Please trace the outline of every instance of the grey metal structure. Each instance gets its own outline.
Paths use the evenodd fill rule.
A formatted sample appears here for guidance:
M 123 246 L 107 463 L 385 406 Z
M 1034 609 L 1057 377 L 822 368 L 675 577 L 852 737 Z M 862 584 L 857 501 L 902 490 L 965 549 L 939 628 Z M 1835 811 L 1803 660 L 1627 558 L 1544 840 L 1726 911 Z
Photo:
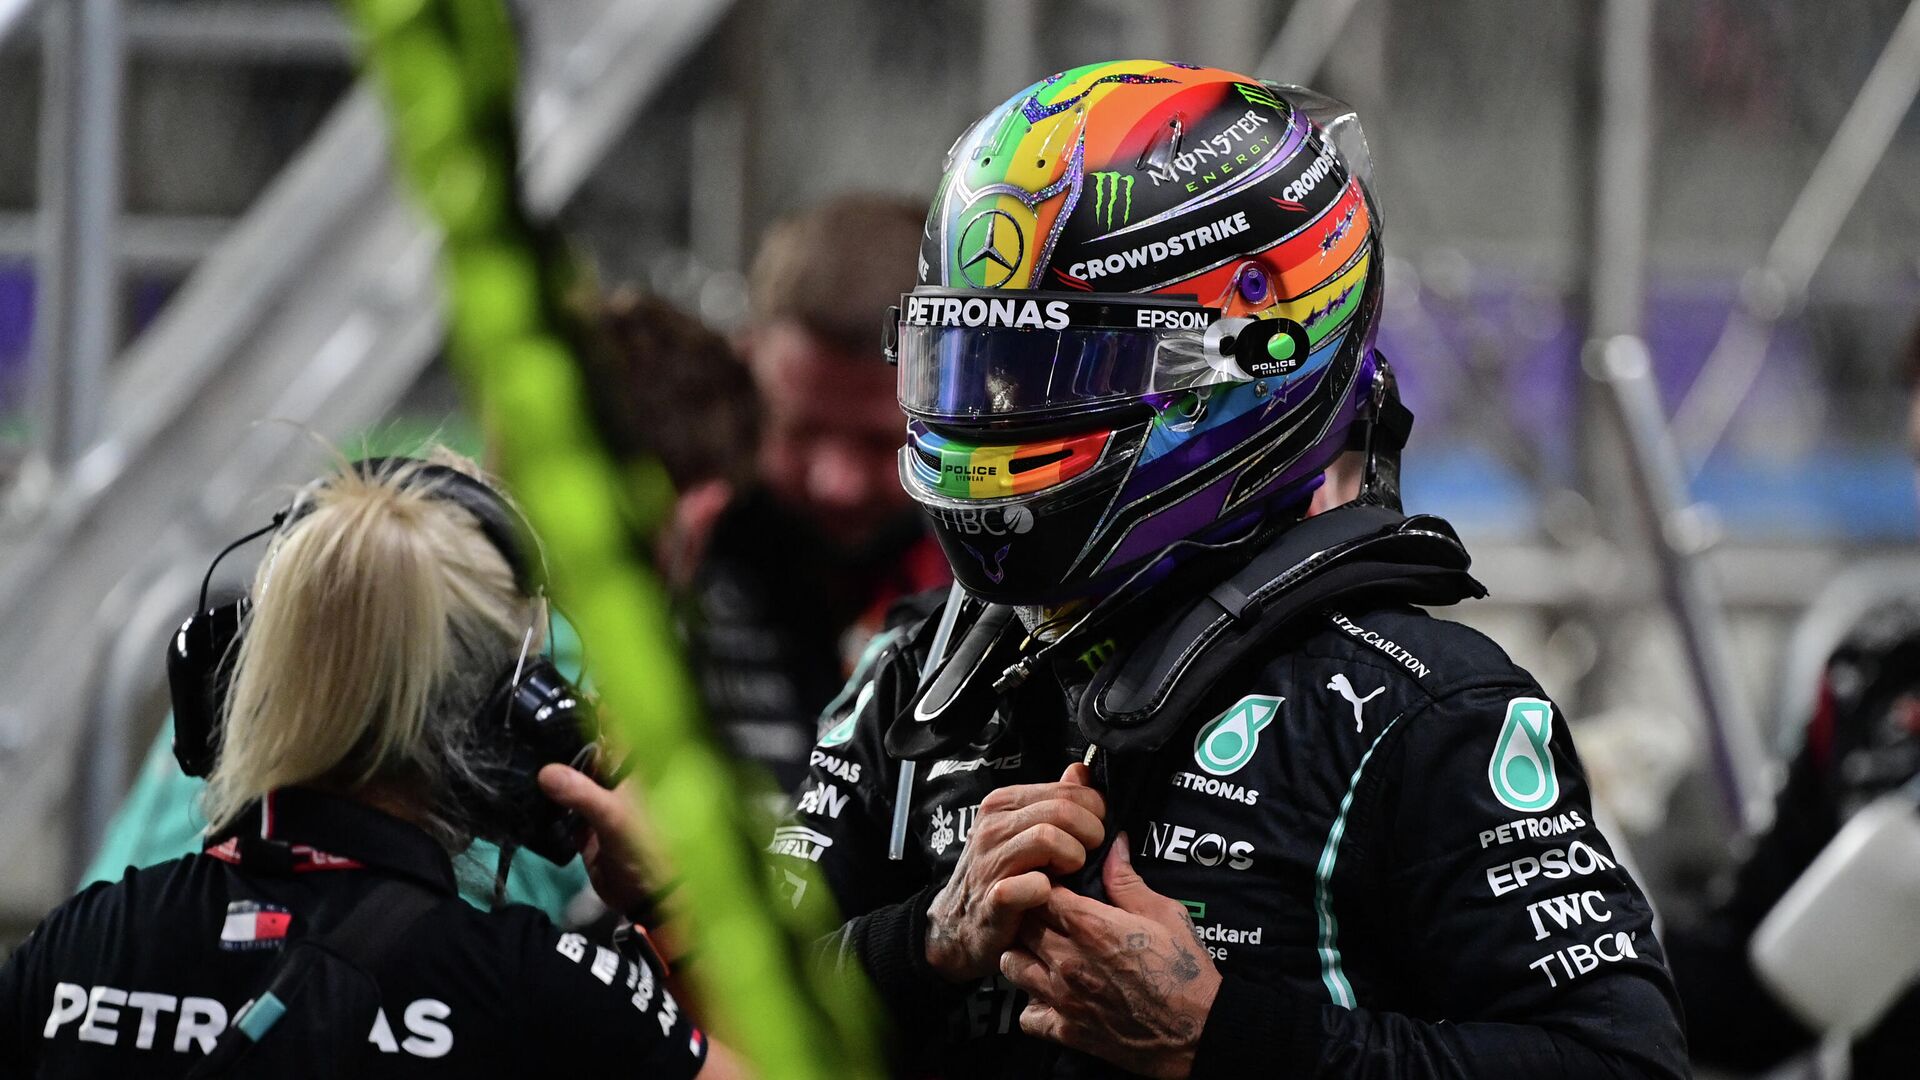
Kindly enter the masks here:
M 44 316 L 36 323 L 37 351 L 48 361 L 40 364 L 38 452 L 55 472 L 71 466 L 98 435 L 108 363 L 118 344 L 119 276 L 117 229 L 120 212 L 120 129 L 124 74 L 122 0 L 77 0 L 49 6 L 41 19 L 45 37 L 40 164 L 41 227 L 38 280 L 45 291 Z
M 100 438 L 77 455 L 32 531 L 0 545 L 0 611 L 35 614 L 0 622 L 0 685 L 10 689 L 0 720 L 0 821 L 41 823 L 0 833 L 0 915 L 41 912 L 57 898 L 125 786 L 128 703 L 157 686 L 160 649 L 198 586 L 197 571 L 223 541 L 270 513 L 273 497 L 258 494 L 310 474 L 326 453 L 307 433 L 337 439 L 376 421 L 415 382 L 442 341 L 436 262 L 439 240 L 390 177 L 385 116 L 364 87 L 348 95 L 309 146 L 226 237 L 123 359 L 104 399 Z M 699 43 L 728 6 L 723 0 L 585 1 L 533 8 L 529 152 L 522 169 L 538 206 L 559 206 L 676 61 Z
M 1254 73 L 1264 78 L 1305 85 L 1311 83 L 1321 71 L 1359 0 L 1302 0 L 1289 8 L 1285 21 L 1263 54 Z
M 1597 146 L 1587 341 L 1582 358 L 1586 376 L 1602 389 L 1619 428 L 1637 518 L 1644 523 L 1667 607 L 1677 623 L 1704 723 L 1711 773 L 1718 785 L 1729 826 L 1741 834 L 1763 827 L 1771 813 L 1768 761 L 1753 714 L 1740 697 L 1718 584 L 1701 562 L 1703 530 L 1687 489 L 1681 459 L 1653 382 L 1652 359 L 1642 337 L 1653 118 L 1653 0 L 1609 0 L 1602 8 Z
M 1727 431 L 1727 426 L 1760 375 L 1778 319 L 1804 302 L 1811 278 L 1829 252 L 1920 91 L 1920 0 L 1909 4 L 1768 248 L 1764 261 L 1744 279 L 1736 306 L 1706 362 L 1676 410 L 1672 426 L 1691 473 L 1696 473 Z

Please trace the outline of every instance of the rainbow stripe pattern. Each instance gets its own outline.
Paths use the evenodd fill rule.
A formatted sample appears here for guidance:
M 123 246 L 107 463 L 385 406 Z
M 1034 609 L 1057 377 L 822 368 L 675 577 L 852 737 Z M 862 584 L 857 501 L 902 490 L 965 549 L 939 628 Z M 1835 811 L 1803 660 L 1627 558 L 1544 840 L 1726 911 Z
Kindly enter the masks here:
M 1064 438 L 1017 444 L 986 444 L 963 441 L 936 432 L 917 422 L 909 425 L 910 461 L 916 477 L 927 489 L 952 498 L 974 500 L 1027 494 L 1058 485 L 1085 473 L 1098 463 L 1113 433 L 1107 430 Z

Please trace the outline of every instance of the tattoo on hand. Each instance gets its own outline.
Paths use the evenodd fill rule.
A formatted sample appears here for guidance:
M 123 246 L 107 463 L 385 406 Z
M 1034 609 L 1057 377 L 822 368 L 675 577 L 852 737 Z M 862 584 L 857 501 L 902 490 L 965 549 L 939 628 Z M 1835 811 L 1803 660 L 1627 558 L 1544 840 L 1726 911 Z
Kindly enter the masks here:
M 1126 947 L 1129 951 L 1141 951 L 1147 949 L 1150 943 L 1150 936 L 1146 933 L 1136 932 L 1127 934 Z
M 1177 955 L 1169 967 L 1171 972 L 1181 983 L 1188 983 L 1199 977 L 1201 970 L 1199 963 L 1193 954 L 1177 944 L 1174 948 Z

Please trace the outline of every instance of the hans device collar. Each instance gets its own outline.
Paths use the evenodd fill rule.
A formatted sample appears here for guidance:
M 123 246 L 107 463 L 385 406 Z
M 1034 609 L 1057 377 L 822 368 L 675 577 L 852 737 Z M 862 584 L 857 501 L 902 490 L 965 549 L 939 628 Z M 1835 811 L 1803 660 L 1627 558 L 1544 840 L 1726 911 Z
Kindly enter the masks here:
M 481 799 L 472 791 L 455 792 L 463 807 L 499 839 L 526 847 L 559 865 L 576 853 L 571 818 L 540 794 L 535 777 L 542 766 L 555 762 L 585 769 L 593 764 L 597 727 L 592 706 L 545 656 L 521 656 L 500 674 L 475 719 L 476 735 L 493 749 L 499 798 Z M 197 607 L 172 638 L 166 659 L 174 723 L 173 754 L 188 776 L 208 776 L 217 759 L 231 670 L 250 606 L 249 598 L 215 606 L 208 603 L 208 588 L 218 563 L 242 544 L 295 523 L 311 511 L 324 480 L 304 488 L 269 524 L 236 540 L 217 555 L 206 572 Z M 371 480 L 407 469 L 402 485 L 456 505 L 471 514 L 484 536 L 506 562 L 524 596 L 543 596 L 547 574 L 532 532 L 519 512 L 487 484 L 455 469 L 414 459 L 382 457 L 354 462 L 354 472 Z
M 1081 698 L 1076 721 L 1090 741 L 1110 751 L 1156 750 L 1178 731 L 1203 696 L 1226 672 L 1302 617 L 1336 603 L 1365 598 L 1385 603 L 1443 606 L 1486 595 L 1486 589 L 1469 574 L 1470 557 L 1447 521 L 1429 515 L 1406 517 L 1386 507 L 1351 504 L 1306 520 L 1288 531 L 1231 578 L 1183 605 L 1102 667 Z
M 1468 572 L 1470 558 L 1448 522 L 1428 515 L 1407 517 L 1388 507 L 1355 503 L 1309 518 L 1279 534 L 1227 579 L 1170 606 L 1171 612 L 1104 664 L 1081 696 L 1076 721 L 1091 743 L 1111 751 L 1149 751 L 1162 745 L 1178 731 L 1206 690 L 1231 668 L 1308 613 L 1362 596 L 1385 602 L 1439 606 L 1485 595 L 1485 589 Z M 950 752 L 972 740 L 991 717 L 1001 695 L 991 685 L 1017 656 L 1022 635 L 1009 607 L 991 605 L 976 613 L 963 610 L 958 642 L 910 709 L 895 719 L 885 736 L 888 753 L 910 760 L 929 760 Z

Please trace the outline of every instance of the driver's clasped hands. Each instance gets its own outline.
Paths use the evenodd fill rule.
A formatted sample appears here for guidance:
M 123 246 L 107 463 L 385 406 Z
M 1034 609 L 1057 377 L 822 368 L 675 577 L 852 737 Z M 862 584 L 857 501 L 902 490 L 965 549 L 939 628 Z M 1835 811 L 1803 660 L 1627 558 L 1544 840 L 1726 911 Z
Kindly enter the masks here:
M 1133 869 L 1125 836 L 1118 837 L 1101 871 L 1110 903 L 1101 903 L 1055 884 L 1055 876 L 1080 871 L 1105 839 L 1105 801 L 1084 764 L 1073 764 L 1056 783 L 1002 787 L 984 799 L 957 867 L 928 910 L 927 962 L 945 978 L 956 983 L 999 971 L 1033 999 L 1020 1016 L 1023 1030 L 1151 1075 L 1184 1076 L 1221 979 L 1180 903 L 1153 892 Z
M 1104 840 L 1105 799 L 1090 785 L 1091 772 L 1084 764 L 1073 764 L 1056 783 L 1009 786 L 994 790 L 983 799 L 956 868 L 929 908 L 925 959 L 948 982 L 967 982 L 998 970 L 1001 954 L 1014 944 L 1024 914 L 1045 905 L 1054 887 L 1052 876 L 1079 871 Z

